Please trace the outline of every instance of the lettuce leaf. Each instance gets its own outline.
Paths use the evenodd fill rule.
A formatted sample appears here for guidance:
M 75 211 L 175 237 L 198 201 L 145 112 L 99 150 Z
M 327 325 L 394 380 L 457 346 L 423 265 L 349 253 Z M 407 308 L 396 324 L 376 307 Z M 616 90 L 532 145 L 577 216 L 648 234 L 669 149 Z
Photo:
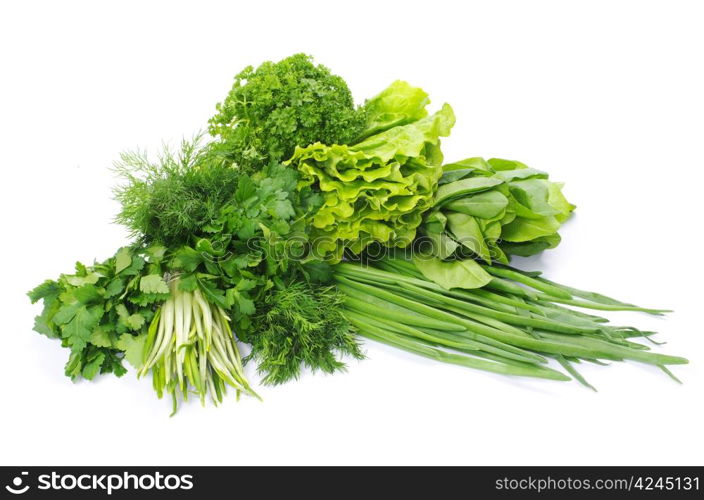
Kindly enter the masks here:
M 492 276 L 483 269 L 475 260 L 471 259 L 448 261 L 444 261 L 438 258 L 434 258 L 425 256 L 416 256 L 413 261 L 417 268 L 425 277 L 446 289 L 460 288 L 467 289 L 481 288 L 491 281 Z
M 357 254 L 373 242 L 402 247 L 407 246 L 415 237 L 417 227 L 422 223 L 422 214 L 432 206 L 437 184 L 442 174 L 442 154 L 440 148 L 440 137 L 448 136 L 455 120 L 452 108 L 446 104 L 434 115 L 424 116 L 424 106 L 428 103 L 426 94 L 414 91 L 406 84 L 396 82 L 380 96 L 371 130 L 390 127 L 353 145 L 328 145 L 317 143 L 304 147 L 297 147 L 293 157 L 286 163 L 296 167 L 300 174 L 298 189 L 310 187 L 321 192 L 324 199 L 322 206 L 311 216 L 313 252 L 319 257 L 335 262 L 340 260 L 346 248 Z M 394 89 L 414 94 L 414 105 L 402 97 L 394 100 Z
M 423 118 L 428 114 L 426 108 L 430 101 L 426 92 L 403 81 L 397 80 L 378 95 L 368 100 L 364 106 L 366 117 L 366 126 L 359 138 L 362 139 L 397 126 L 408 124 Z

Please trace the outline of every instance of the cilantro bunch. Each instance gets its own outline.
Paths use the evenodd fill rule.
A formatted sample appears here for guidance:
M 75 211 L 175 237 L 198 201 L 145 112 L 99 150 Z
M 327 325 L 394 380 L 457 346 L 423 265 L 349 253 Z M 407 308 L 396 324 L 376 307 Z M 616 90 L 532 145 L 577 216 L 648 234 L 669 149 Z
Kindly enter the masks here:
M 154 317 L 156 306 L 168 298 L 169 294 L 163 279 L 163 261 L 166 249 L 160 245 L 139 249 L 125 247 L 118 250 L 116 254 L 103 262 L 88 266 L 77 262 L 74 274 L 63 274 L 56 280 L 48 280 L 28 293 L 32 303 L 42 300 L 44 306 L 41 314 L 36 317 L 34 330 L 48 337 L 60 339 L 63 346 L 71 351 L 65 369 L 65 374 L 74 380 L 81 377 L 91 380 L 99 373 L 113 373 L 119 377 L 127 372 L 122 362 L 124 358 L 136 367 L 140 366 L 147 327 Z

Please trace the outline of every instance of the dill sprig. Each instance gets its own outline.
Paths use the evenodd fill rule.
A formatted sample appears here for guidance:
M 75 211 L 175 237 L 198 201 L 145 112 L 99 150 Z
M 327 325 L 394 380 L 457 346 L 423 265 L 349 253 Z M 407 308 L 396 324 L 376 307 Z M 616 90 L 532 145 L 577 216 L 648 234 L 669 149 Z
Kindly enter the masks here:
M 263 374 L 263 383 L 276 385 L 299 377 L 302 366 L 328 373 L 344 370 L 346 365 L 337 358 L 336 354 L 347 355 L 357 359 L 364 359 L 353 328 L 342 312 L 342 304 L 344 297 L 335 287 L 298 282 L 274 290 L 263 300 L 252 322 L 256 330 L 245 340 L 253 346 L 247 360 L 254 359 L 259 363 L 259 372 Z
M 232 199 L 238 183 L 239 174 L 235 169 L 220 162 L 211 152 L 209 146 L 201 146 L 201 135 L 191 140 L 183 140 L 176 151 L 166 146 L 153 162 L 145 151 L 130 151 L 121 154 L 120 159 L 114 166 L 114 170 L 125 182 L 114 190 L 115 198 L 123 205 L 115 220 L 129 229 L 131 236 L 146 243 L 157 243 L 172 247 L 188 244 L 197 235 L 202 234 L 202 228 L 217 218 L 222 207 Z

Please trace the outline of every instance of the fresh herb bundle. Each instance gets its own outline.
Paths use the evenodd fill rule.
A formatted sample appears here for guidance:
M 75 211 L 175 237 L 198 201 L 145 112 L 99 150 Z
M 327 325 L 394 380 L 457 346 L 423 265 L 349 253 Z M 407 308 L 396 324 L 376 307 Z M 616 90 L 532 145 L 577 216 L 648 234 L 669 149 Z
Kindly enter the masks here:
M 60 339 L 63 346 L 71 350 L 65 369 L 65 374 L 73 379 L 81 377 L 91 380 L 99 373 L 112 373 L 121 377 L 126 371 L 122 363 L 123 358 L 135 366 L 141 366 L 142 353 L 147 327 L 154 317 L 155 306 L 169 298 L 168 289 L 162 278 L 162 265 L 165 247 L 154 246 L 141 249 L 125 247 L 105 261 L 89 267 L 77 262 L 75 274 L 62 274 L 56 281 L 48 280 L 30 292 L 29 296 L 33 303 L 42 300 L 44 305 L 42 313 L 36 317 L 34 329 L 50 338 Z
M 359 359 L 363 358 L 354 329 L 342 311 L 344 295 L 333 286 L 317 286 L 302 282 L 296 282 L 275 290 L 262 301 L 258 312 L 252 320 L 256 328 L 244 340 L 251 343 L 252 351 L 248 358 L 259 361 L 259 371 L 264 374 L 263 382 L 269 384 L 279 384 L 299 377 L 302 367 L 329 373 L 344 369 L 346 365 L 337 358 L 336 353 Z
M 612 325 L 604 318 L 574 308 L 664 314 L 559 284 L 509 266 L 510 255 L 531 255 L 560 243 L 559 229 L 575 208 L 547 174 L 515 161 L 472 158 L 444 165 L 440 138 L 448 136 L 456 118 L 447 103 L 431 115 L 427 92 L 399 80 L 357 108 L 345 82 L 301 53 L 281 61 L 244 69 L 210 121 L 210 136 L 183 142 L 175 152 L 167 148 L 154 161 L 142 152 L 124 153 L 114 168 L 123 180 L 114 193 L 122 208 L 115 220 L 127 227 L 134 241 L 105 261 L 88 266 L 78 263 L 74 272 L 43 283 L 28 294 L 33 303 L 42 300 L 45 307 L 35 321 L 35 331 L 60 341 L 70 352 L 65 371 L 69 377 L 91 379 L 100 373 L 125 374 L 124 359 L 143 377 L 150 373 L 157 396 L 170 395 L 174 408 L 193 391 L 201 401 L 222 402 L 227 387 L 257 397 L 245 376 L 244 362 L 256 362 L 265 384 L 279 384 L 299 377 L 303 369 L 331 373 L 345 368 L 344 358 L 362 359 L 359 335 L 434 359 L 497 373 L 587 383 L 574 367 L 581 362 L 631 360 L 657 365 L 674 378 L 667 366 L 688 362 L 683 358 L 650 352 L 637 338 L 649 338 L 654 332 Z M 251 353 L 242 359 L 238 342 L 250 343 Z
M 176 152 L 166 146 L 156 160 L 151 160 L 145 152 L 135 151 L 124 153 L 113 168 L 123 181 L 115 190 L 115 196 L 122 206 L 115 220 L 128 228 L 133 238 L 148 243 L 155 242 L 172 247 L 189 243 L 205 227 L 212 223 L 220 214 L 221 210 L 232 198 L 241 176 L 237 170 L 218 161 L 210 147 L 204 147 L 202 135 L 192 140 L 184 140 Z
M 364 111 L 355 108 L 351 93 L 343 79 L 333 74 L 324 66 L 314 64 L 309 56 L 297 54 L 275 63 L 266 62 L 257 68 L 247 67 L 235 77 L 235 82 L 226 99 L 217 105 L 217 114 L 210 119 L 210 133 L 219 139 L 214 145 L 214 149 L 225 159 L 236 164 L 242 171 L 255 172 L 268 165 L 290 158 L 296 146 L 303 146 L 317 142 L 328 144 L 344 144 L 355 139 L 362 131 L 365 121 Z

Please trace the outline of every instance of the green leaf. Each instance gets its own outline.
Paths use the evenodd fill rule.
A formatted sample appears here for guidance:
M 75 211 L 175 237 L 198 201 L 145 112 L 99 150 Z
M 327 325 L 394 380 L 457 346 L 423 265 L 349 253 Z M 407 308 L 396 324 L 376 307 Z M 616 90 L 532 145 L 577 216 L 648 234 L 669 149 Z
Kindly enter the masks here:
M 105 361 L 103 363 L 101 367 L 101 373 L 114 373 L 118 377 L 123 376 L 127 371 L 122 364 L 122 357 L 119 357 L 118 353 L 122 354 L 121 352 L 112 350 L 103 351 L 106 355 Z
M 290 229 L 290 225 L 286 222 L 282 220 L 275 220 L 271 225 L 271 231 L 279 235 L 285 236 L 289 233 Z
M 164 280 L 161 275 L 155 274 L 150 274 L 141 278 L 140 283 L 140 290 L 145 293 L 152 294 L 169 294 L 169 288 L 167 284 Z
M 443 261 L 437 258 L 430 258 L 426 256 L 415 256 L 413 260 L 415 264 L 425 277 L 446 289 L 459 288 L 471 289 L 484 287 L 493 278 L 474 260 Z
M 167 248 L 161 245 L 153 245 L 145 249 L 145 253 L 149 258 L 151 263 L 158 263 L 162 261 L 167 251 Z
M 73 286 L 78 287 L 88 284 L 93 284 L 97 283 L 101 276 L 98 273 L 92 272 L 84 276 L 80 276 L 72 275 L 64 276 L 67 283 Z
M 202 238 L 197 241 L 195 250 L 202 254 L 204 253 L 213 256 L 221 256 L 225 254 L 226 250 L 225 248 L 215 248 L 211 240 Z
M 548 174 L 542 171 L 536 169 L 528 168 L 521 168 L 523 169 L 509 170 L 499 171 L 494 174 L 497 178 L 501 179 L 507 182 L 512 180 L 525 179 L 533 177 L 544 179 L 547 179 Z
M 199 279 L 198 282 L 202 291 L 206 296 L 209 301 L 219 306 L 224 309 L 228 309 L 228 303 L 226 297 L 225 292 L 216 287 L 213 283 L 207 280 L 203 279 Z
M 433 247 L 433 254 L 441 259 L 445 259 L 453 255 L 459 246 L 457 242 L 449 236 L 443 231 L 438 233 L 434 232 L 428 232 L 426 235 L 432 243 Z
M 53 317 L 54 322 L 59 325 L 63 325 L 67 323 L 73 319 L 77 312 L 82 306 L 82 304 L 78 302 L 71 302 L 73 303 L 66 304 L 60 307 Z
M 411 123 L 427 116 L 426 106 L 430 103 L 427 93 L 418 87 L 414 87 L 404 81 L 397 80 L 380 93 L 366 102 L 364 106 L 366 113 L 367 123 L 361 137 L 367 137 L 384 131 L 394 127 Z
M 35 317 L 33 330 L 50 338 L 56 338 L 60 337 L 60 330 L 58 329 L 54 319 L 56 312 L 61 308 L 61 302 L 55 299 L 51 300 L 45 297 L 44 306 L 41 314 Z
M 529 219 L 518 217 L 512 222 L 502 228 L 501 239 L 512 242 L 521 242 L 533 240 L 539 237 L 552 235 L 558 231 L 560 224 L 553 215 L 536 219 Z
M 329 263 L 318 260 L 314 260 L 303 264 L 304 273 L 305 271 L 312 282 L 325 283 L 330 282 L 333 276 L 333 271 L 331 266 Z
M 563 183 L 550 182 L 548 188 L 548 203 L 559 212 L 556 216 L 557 220 L 561 223 L 568 219 L 572 212 L 576 207 L 576 206 L 568 202 L 562 192 Z
M 527 165 L 526 165 L 521 162 L 512 160 L 508 160 L 496 158 L 492 158 L 486 161 L 494 171 L 500 171 L 522 169 L 528 169 Z
M 143 307 L 160 302 L 166 301 L 170 297 L 170 293 L 142 293 L 135 295 L 130 295 L 127 300 L 132 303 Z
M 500 239 L 502 226 L 500 221 L 491 221 L 484 219 L 477 219 L 477 222 L 483 234 L 486 242 L 493 241 Z
M 144 348 L 147 336 L 147 332 L 137 335 L 126 333 L 121 335 L 116 345 L 117 348 L 125 352 L 125 359 L 136 369 L 141 368 L 144 362 Z
M 104 352 L 98 351 L 91 358 L 88 362 L 84 365 L 81 373 L 84 378 L 88 380 L 92 380 L 99 372 L 102 365 L 105 359 L 106 354 Z
M 280 219 L 287 220 L 295 216 L 295 211 L 292 204 L 289 200 L 277 200 L 274 205 L 273 212 L 271 215 L 276 217 Z
M 178 282 L 178 286 L 179 290 L 186 292 L 191 292 L 195 291 L 198 287 L 198 282 L 196 276 L 193 274 L 189 274 L 187 275 L 183 275 L 179 278 Z
M 136 313 L 124 318 L 124 322 L 126 326 L 132 330 L 136 331 L 142 328 L 145 323 L 145 318 L 140 314 Z
M 107 299 L 113 298 L 123 292 L 125 285 L 124 281 L 119 278 L 115 278 L 106 286 L 104 298 Z
M 71 352 L 68 360 L 65 366 L 65 375 L 69 377 L 74 380 L 81 375 L 82 361 L 82 352 Z
M 34 321 L 33 330 L 37 332 L 50 338 L 57 338 L 58 336 L 55 331 L 51 327 L 46 315 L 42 314 L 36 316 Z
M 137 276 L 141 271 L 144 267 L 146 263 L 145 259 L 139 255 L 132 255 L 132 260 L 131 264 L 120 273 L 123 276 Z
M 118 274 L 129 267 L 132 263 L 132 256 L 130 251 L 128 247 L 123 247 L 118 250 L 115 256 L 115 273 Z
M 141 329 L 145 322 L 144 316 L 138 313 L 132 314 L 130 316 L 129 312 L 124 304 L 118 304 L 116 307 L 116 311 L 120 319 L 120 323 L 130 330 L 137 330 Z
M 507 208 L 509 201 L 507 197 L 497 190 L 492 190 L 472 195 L 449 202 L 443 208 L 468 215 L 488 219 L 496 217 L 502 213 Z
M 129 312 L 127 308 L 124 304 L 121 303 L 116 305 L 115 310 L 120 318 L 121 318 L 129 316 Z
M 237 232 L 237 237 L 242 240 L 246 240 L 253 237 L 255 235 L 258 228 L 259 227 L 255 219 L 246 219 L 241 222 L 241 225 Z
M 175 253 L 173 261 L 173 266 L 179 269 L 182 269 L 188 272 L 193 272 L 203 261 L 203 255 L 196 250 L 190 247 L 184 246 Z
M 551 216 L 560 213 L 548 203 L 549 192 L 548 187 L 550 182 L 543 179 L 525 179 L 510 182 L 509 187 L 512 195 L 523 205 L 527 207 L 533 212 L 541 216 Z
M 438 189 L 435 198 L 435 206 L 438 207 L 449 201 L 466 196 L 470 194 L 482 192 L 503 183 L 502 180 L 492 177 L 472 177 L 442 185 Z
M 64 306 L 59 298 L 62 289 L 60 285 L 54 281 L 48 280 L 29 292 L 28 295 L 34 304 L 39 300 L 43 300 L 43 306 L 42 313 L 35 317 L 33 329 L 39 333 L 45 335 L 50 338 L 56 338 L 60 336 L 60 332 L 56 326 L 55 315 Z M 75 312 L 73 311 L 66 320 L 68 322 Z
M 111 348 L 113 345 L 113 337 L 111 333 L 101 325 L 95 328 L 91 333 L 89 340 L 90 343 L 98 347 Z
M 425 235 L 432 244 L 432 249 L 431 253 L 440 259 L 444 259 L 452 255 L 460 245 L 446 234 L 447 217 L 440 211 L 434 211 L 426 216 L 426 220 L 423 227 Z
M 355 151 L 361 151 L 378 158 L 383 164 L 396 157 L 418 157 L 428 144 L 437 144 L 440 137 L 448 137 L 455 122 L 455 115 L 450 105 L 444 104 L 441 109 L 431 116 L 427 116 L 408 124 L 394 127 L 370 137 L 350 147 Z
M 256 281 L 242 278 L 237 284 L 236 287 L 238 291 L 247 291 L 251 290 L 257 286 L 257 285 Z
M 485 241 L 485 237 L 475 217 L 460 213 L 451 212 L 447 214 L 448 227 L 457 241 L 486 261 L 487 263 L 491 263 L 491 255 L 488 247 Z
M 493 173 L 488 163 L 482 157 L 474 157 L 443 165 L 444 172 L 449 173 L 455 171 L 469 171 L 474 172 L 478 171 L 488 174 Z
M 501 247 L 506 253 L 526 257 L 539 253 L 547 249 L 555 248 L 561 241 L 560 235 L 556 233 L 546 236 L 540 237 L 530 241 L 515 243 L 505 241 L 501 243 Z
M 36 303 L 38 301 L 42 299 L 52 298 L 56 298 L 61 292 L 61 288 L 59 284 L 55 281 L 51 280 L 47 280 L 43 282 L 43 283 L 36 287 L 27 294 L 29 297 L 32 303 Z
M 256 185 L 250 177 L 245 175 L 240 180 L 238 184 L 237 188 L 235 192 L 235 199 L 240 205 L 244 205 L 246 201 L 252 198 L 256 195 Z
M 99 289 L 93 285 L 84 285 L 77 288 L 72 291 L 72 294 L 75 299 L 82 304 L 89 304 L 93 302 L 98 301 L 103 299 L 102 290 L 103 289 Z
M 252 315 L 256 310 L 256 308 L 253 301 L 243 294 L 239 294 L 237 299 L 237 303 L 239 308 L 239 312 L 244 315 Z
M 92 307 L 81 306 L 76 312 L 72 320 L 63 326 L 62 331 L 63 338 L 67 340 L 73 352 L 79 352 L 85 348 L 91 336 L 93 330 L 98 324 L 104 312 L 102 306 L 90 306 Z

